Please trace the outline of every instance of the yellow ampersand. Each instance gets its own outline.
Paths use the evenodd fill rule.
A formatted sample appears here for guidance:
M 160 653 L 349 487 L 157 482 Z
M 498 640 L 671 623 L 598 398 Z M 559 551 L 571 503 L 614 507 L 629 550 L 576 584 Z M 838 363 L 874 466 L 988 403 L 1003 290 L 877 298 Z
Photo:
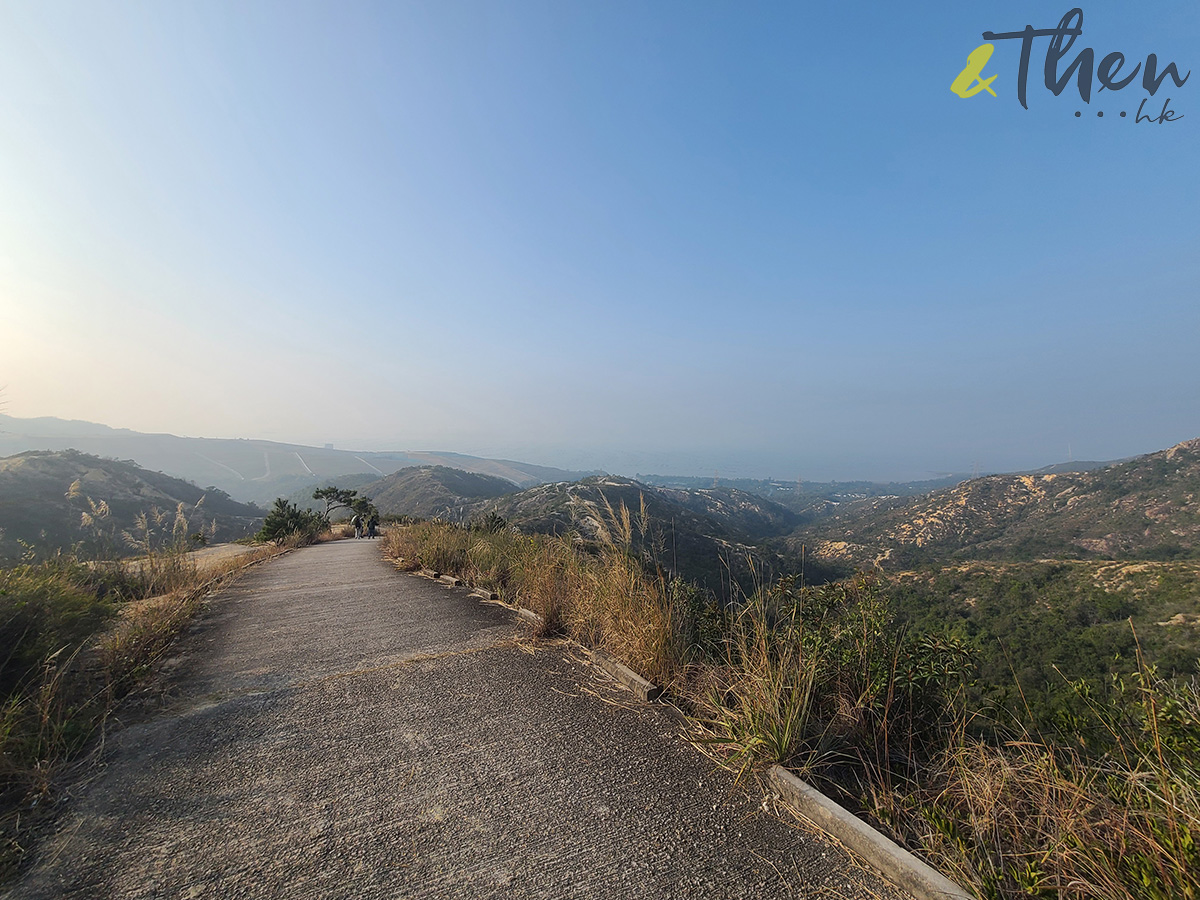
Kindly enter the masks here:
M 951 85 L 951 91 L 962 98 L 972 97 L 986 89 L 992 96 L 997 96 L 995 91 L 990 86 L 997 76 L 992 76 L 985 80 L 980 77 L 983 68 L 989 60 L 994 50 L 993 44 L 985 43 L 972 50 L 968 57 L 968 64 L 959 74 Z

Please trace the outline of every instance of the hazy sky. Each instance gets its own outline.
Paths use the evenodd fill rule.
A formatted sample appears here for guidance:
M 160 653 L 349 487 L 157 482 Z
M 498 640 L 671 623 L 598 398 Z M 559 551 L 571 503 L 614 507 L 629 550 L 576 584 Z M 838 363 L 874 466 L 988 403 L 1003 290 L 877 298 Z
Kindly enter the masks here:
M 1011 469 L 1148 452 L 1200 434 L 1200 74 L 1178 88 L 1169 76 L 1151 97 L 1138 76 L 1123 90 L 1096 90 L 1085 104 L 1073 79 L 1057 98 L 1043 84 L 1047 38 L 1032 43 L 1027 110 L 1016 99 L 1020 40 L 999 40 L 982 74 L 997 93 L 959 98 L 949 88 L 985 32 L 1055 27 L 1070 5 L 1045 3 L 446 2 L 0 2 L 0 382 L 9 415 L 79 418 L 145 431 L 266 438 L 371 449 L 441 449 L 619 471 L 772 475 L 785 478 L 924 477 L 931 472 Z M 1184 74 L 1200 66 L 1200 4 L 1086 3 L 1082 31 L 1060 71 L 1085 47 L 1126 55 L 1120 78 L 1152 53 Z M 1134 122 L 1140 104 L 1158 117 L 1167 98 L 1179 121 Z

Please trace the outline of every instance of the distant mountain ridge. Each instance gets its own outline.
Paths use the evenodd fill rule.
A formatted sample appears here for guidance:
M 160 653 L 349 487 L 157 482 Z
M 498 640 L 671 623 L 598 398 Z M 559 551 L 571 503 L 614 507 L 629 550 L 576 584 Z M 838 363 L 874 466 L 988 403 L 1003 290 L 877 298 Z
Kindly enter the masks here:
M 150 470 L 156 470 L 202 485 L 212 485 L 242 501 L 267 505 L 276 497 L 329 483 L 341 476 L 371 474 L 380 477 L 409 466 L 444 465 L 505 479 L 520 488 L 549 481 L 582 478 L 595 472 L 576 472 L 513 461 L 430 451 L 361 452 L 249 439 L 189 438 L 166 434 L 148 434 L 87 422 L 49 417 L 22 419 L 0 414 L 0 457 L 31 450 L 76 450 L 108 458 L 132 460 Z

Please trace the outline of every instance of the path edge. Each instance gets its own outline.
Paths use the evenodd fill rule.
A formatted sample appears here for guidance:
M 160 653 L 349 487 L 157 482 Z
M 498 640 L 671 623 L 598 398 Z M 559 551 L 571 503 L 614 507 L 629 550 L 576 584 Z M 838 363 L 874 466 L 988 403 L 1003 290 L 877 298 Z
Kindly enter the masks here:
M 594 662 L 611 676 L 620 682 L 643 701 L 651 702 L 660 698 L 663 693 L 663 688 L 647 680 L 627 666 L 603 651 L 584 648 L 589 654 Z
M 889 881 L 919 900 L 974 900 L 974 896 L 952 881 L 780 765 L 773 765 L 767 775 L 784 801 L 800 814 L 822 830 L 833 836 L 867 862 Z
M 774 764 L 768 772 L 768 778 L 779 795 L 792 810 L 841 843 L 864 860 L 889 882 L 920 900 L 977 900 L 973 895 L 782 766 Z M 580 646 L 595 664 L 645 702 L 662 701 L 667 709 L 673 709 L 661 687 L 652 683 L 604 651 Z M 470 587 L 467 595 L 485 602 L 499 602 L 499 595 L 486 589 Z M 542 617 L 526 607 L 503 605 L 535 624 L 542 624 Z M 460 579 L 456 585 L 440 573 L 424 570 L 416 574 L 454 586 L 464 586 Z

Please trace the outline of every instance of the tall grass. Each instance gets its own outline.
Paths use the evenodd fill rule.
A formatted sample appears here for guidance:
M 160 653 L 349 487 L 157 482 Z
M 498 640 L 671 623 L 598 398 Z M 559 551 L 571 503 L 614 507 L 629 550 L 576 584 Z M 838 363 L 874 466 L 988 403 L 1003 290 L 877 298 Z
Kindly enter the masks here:
M 670 684 L 681 676 L 688 660 L 688 644 L 680 638 L 688 632 L 682 623 L 690 617 L 691 594 L 672 589 L 666 578 L 633 554 L 630 548 L 635 527 L 628 512 L 610 511 L 611 520 L 599 541 L 585 544 L 571 537 L 524 536 L 505 528 L 467 527 L 429 521 L 391 529 L 385 535 L 385 552 L 407 569 L 425 568 L 457 575 L 470 584 L 496 592 L 505 602 L 530 609 L 542 616 L 545 632 L 566 632 L 587 646 L 605 650 L 659 683 Z
M 800 587 L 790 578 L 758 586 L 738 603 L 720 607 L 629 550 L 637 519 L 618 509 L 596 545 L 565 537 L 523 536 L 511 530 L 417 523 L 388 531 L 387 550 L 403 567 L 447 571 L 540 613 L 549 624 L 594 647 L 602 647 L 670 689 L 685 703 L 699 731 L 698 742 L 742 772 L 776 762 L 787 764 L 850 804 L 981 897 L 1134 898 L 1200 900 L 1200 684 L 1194 679 L 1167 681 L 1143 663 L 1134 677 L 1098 688 L 1079 682 L 1077 726 L 1091 735 L 1086 745 L 1068 746 L 1018 728 L 991 723 L 988 740 L 977 737 L 964 702 L 973 662 L 965 646 L 950 637 L 894 629 L 884 584 L 867 576 L 818 587 Z
M 1021 734 L 1000 745 L 969 738 L 944 748 L 903 791 L 879 792 L 875 798 L 880 813 L 911 841 L 983 897 L 1048 896 L 1195 900 L 1200 894 L 1200 776 L 1200 689 L 1195 678 L 1167 682 L 1144 664 L 1129 682 L 1114 681 L 1101 704 L 1093 696 L 1095 721 L 1111 728 L 1106 750 L 1093 754 Z

